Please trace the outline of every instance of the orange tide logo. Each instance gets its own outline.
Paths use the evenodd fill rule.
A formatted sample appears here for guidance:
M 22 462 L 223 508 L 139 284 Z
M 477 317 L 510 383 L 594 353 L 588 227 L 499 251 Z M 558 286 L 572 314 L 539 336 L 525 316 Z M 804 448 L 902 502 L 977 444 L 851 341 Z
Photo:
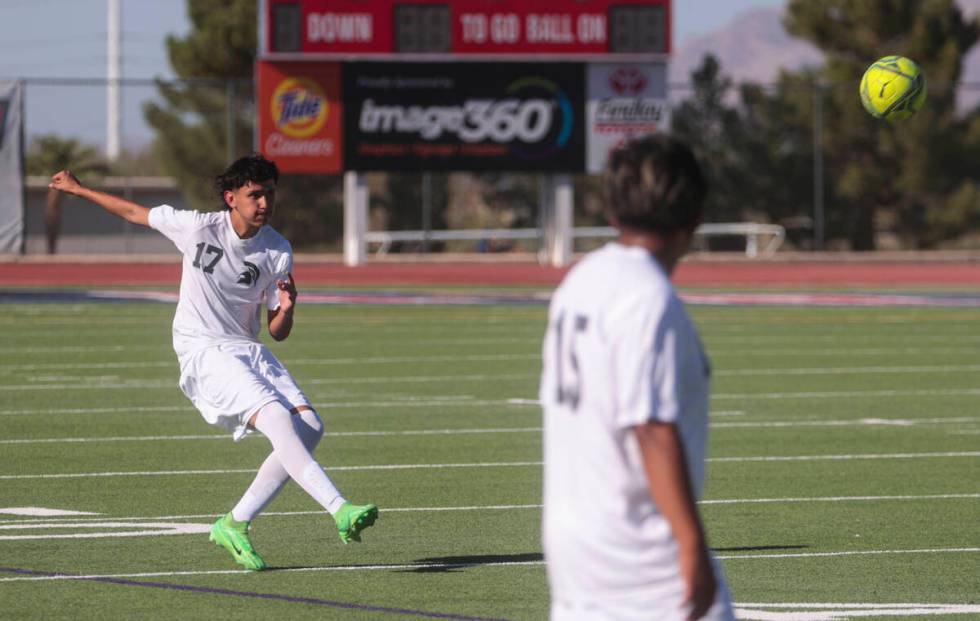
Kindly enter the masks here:
M 323 127 L 328 115 L 329 104 L 325 94 L 317 83 L 305 78 L 290 77 L 283 80 L 275 90 L 271 99 L 271 111 L 276 127 L 290 138 L 306 138 L 315 134 Z

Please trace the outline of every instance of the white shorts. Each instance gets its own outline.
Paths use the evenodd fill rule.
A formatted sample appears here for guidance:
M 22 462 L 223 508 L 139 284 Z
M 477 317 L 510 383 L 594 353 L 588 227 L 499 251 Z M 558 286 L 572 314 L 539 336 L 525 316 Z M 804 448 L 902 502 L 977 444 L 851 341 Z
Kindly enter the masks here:
M 263 406 L 277 400 L 290 409 L 311 404 L 280 361 L 264 345 L 257 343 L 233 343 L 210 346 L 188 354 L 180 359 L 181 373 L 179 384 L 182 391 L 193 403 L 208 423 L 231 430 L 236 441 L 247 435 L 247 420 Z

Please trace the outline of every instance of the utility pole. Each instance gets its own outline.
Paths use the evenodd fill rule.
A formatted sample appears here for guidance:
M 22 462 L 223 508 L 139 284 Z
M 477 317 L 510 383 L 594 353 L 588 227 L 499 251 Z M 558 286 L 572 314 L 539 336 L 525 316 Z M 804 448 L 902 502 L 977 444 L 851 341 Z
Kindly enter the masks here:
M 108 60 L 107 71 L 107 117 L 106 156 L 111 162 L 119 158 L 121 150 L 121 106 L 119 81 L 121 77 L 121 0 L 107 0 L 108 4 L 107 9 L 107 56 Z

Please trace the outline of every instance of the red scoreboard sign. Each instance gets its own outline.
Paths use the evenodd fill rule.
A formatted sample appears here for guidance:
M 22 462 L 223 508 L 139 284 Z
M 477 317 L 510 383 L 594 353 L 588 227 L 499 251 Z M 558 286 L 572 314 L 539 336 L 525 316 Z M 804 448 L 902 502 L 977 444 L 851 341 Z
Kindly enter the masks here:
M 531 54 L 600 56 L 626 54 L 669 54 L 670 48 L 671 0 L 355 0 L 261 0 L 261 56 L 290 55 L 399 55 L 403 54 L 490 55 L 526 55 Z

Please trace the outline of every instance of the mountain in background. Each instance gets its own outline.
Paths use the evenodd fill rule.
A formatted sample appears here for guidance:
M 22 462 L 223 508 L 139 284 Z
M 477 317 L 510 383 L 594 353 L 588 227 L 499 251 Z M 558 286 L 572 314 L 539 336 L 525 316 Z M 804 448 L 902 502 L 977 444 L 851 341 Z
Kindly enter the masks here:
M 759 8 L 745 11 L 725 26 L 705 35 L 690 38 L 674 50 L 668 70 L 668 80 L 673 84 L 689 83 L 692 72 L 700 65 L 704 56 L 710 52 L 720 61 L 722 73 L 737 82 L 771 83 L 776 80 L 781 69 L 794 70 L 822 63 L 823 56 L 819 49 L 806 41 L 792 37 L 786 32 L 782 24 L 783 8 Z M 980 45 L 976 45 L 965 58 L 958 103 L 961 110 L 971 109 L 980 102 Z M 974 17 L 980 12 L 980 0 L 956 0 L 967 19 Z

